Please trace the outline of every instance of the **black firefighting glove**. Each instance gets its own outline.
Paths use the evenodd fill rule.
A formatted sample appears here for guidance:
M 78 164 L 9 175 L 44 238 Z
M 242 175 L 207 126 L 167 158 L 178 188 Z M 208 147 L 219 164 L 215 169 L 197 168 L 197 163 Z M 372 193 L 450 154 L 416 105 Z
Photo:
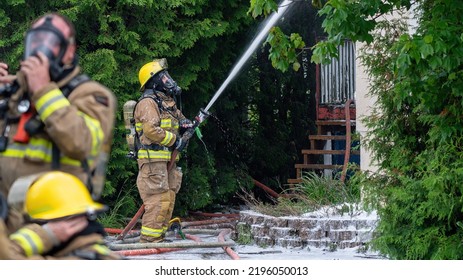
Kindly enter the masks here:
M 188 142 L 193 135 L 194 133 L 194 128 L 189 128 L 183 133 L 181 138 L 177 138 L 174 144 L 175 149 L 179 151 L 180 152 L 182 152 L 188 143 Z
M 179 131 L 180 135 L 183 135 L 189 127 L 190 128 L 194 126 L 192 125 L 194 125 L 192 121 L 188 119 L 183 119 L 179 121 Z

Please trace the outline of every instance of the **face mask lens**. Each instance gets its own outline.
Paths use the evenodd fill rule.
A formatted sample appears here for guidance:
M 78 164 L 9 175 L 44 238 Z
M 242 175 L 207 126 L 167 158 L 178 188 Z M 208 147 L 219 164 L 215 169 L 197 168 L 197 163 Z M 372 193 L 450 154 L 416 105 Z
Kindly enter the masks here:
M 176 82 L 171 78 L 167 71 L 164 71 L 161 75 L 161 80 L 163 84 L 164 88 L 169 89 L 171 89 L 175 87 L 176 86 Z
M 57 35 L 49 31 L 40 30 L 36 31 L 30 31 L 27 35 L 26 39 L 26 43 L 25 58 L 35 55 L 37 55 L 38 50 L 39 51 L 45 54 L 50 60 L 54 60 L 60 51 L 61 44 L 61 40 Z

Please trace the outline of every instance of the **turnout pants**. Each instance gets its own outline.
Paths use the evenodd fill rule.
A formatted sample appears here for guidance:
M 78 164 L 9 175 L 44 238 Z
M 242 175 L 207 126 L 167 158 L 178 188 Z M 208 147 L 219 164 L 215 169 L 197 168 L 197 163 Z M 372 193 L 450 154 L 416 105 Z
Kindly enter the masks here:
M 171 219 L 175 204 L 176 195 L 181 187 L 182 177 L 181 171 L 177 169 L 175 165 L 169 173 L 167 170 L 167 162 L 147 162 L 139 164 L 139 171 L 137 179 L 137 187 L 142 200 L 144 204 L 145 211 L 142 218 L 141 238 L 141 242 L 155 242 L 163 239 L 168 228 L 168 223 Z

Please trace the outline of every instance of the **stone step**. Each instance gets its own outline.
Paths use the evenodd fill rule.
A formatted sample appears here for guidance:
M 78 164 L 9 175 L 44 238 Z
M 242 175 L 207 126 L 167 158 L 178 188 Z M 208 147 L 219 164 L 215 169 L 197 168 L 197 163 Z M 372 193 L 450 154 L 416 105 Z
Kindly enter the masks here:
M 375 215 L 358 217 L 354 215 L 350 216 L 346 214 L 341 217 L 275 217 L 261 214 L 250 211 L 242 211 L 240 214 L 240 221 L 237 225 L 245 225 L 249 226 L 252 238 L 257 245 L 262 246 L 272 246 L 276 245 L 284 247 L 303 247 L 307 246 L 312 247 L 334 249 L 352 248 L 368 243 L 372 238 L 377 223 L 377 219 Z

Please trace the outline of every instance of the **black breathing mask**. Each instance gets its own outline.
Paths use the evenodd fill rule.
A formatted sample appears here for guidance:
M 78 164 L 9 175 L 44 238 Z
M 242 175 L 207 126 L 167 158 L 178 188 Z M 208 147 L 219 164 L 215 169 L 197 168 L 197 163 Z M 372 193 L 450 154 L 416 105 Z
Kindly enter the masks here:
M 181 89 L 177 84 L 171 77 L 167 71 L 168 70 L 163 70 L 156 75 L 154 82 L 154 89 L 157 90 L 161 91 L 171 96 L 178 96 L 180 95 L 182 90 Z
M 66 40 L 64 36 L 52 23 L 52 16 L 47 16 L 43 24 L 29 30 L 26 34 L 24 60 L 31 56 L 37 56 L 37 52 L 41 52 L 49 58 L 50 68 L 50 79 L 57 82 L 64 70 L 62 60 L 68 46 L 68 40 Z

